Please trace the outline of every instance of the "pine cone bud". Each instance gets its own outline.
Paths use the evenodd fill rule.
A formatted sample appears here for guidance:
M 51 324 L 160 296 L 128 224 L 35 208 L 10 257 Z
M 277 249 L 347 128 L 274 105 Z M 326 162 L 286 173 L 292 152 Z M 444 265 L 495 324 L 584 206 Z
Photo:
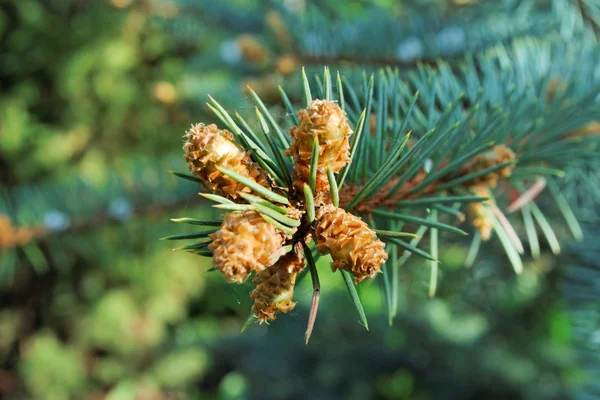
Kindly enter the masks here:
M 270 56 L 269 50 L 267 48 L 256 36 L 249 34 L 241 34 L 237 39 L 237 43 L 241 53 L 244 58 L 249 62 L 253 64 L 260 65 L 264 64 L 268 60 Z
M 318 209 L 315 229 L 315 239 L 319 252 L 331 254 L 333 261 L 331 265 L 333 270 L 342 269 L 349 271 L 355 276 L 356 284 L 368 277 L 372 278 L 380 271 L 380 267 L 386 262 L 388 256 L 385 250 L 385 244 L 376 238 L 375 234 L 362 219 L 332 205 L 327 205 Z
M 486 169 L 515 159 L 515 154 L 511 149 L 504 145 L 495 145 L 490 150 L 476 156 L 462 168 L 461 173 L 464 175 Z M 510 164 L 501 169 L 476 178 L 468 182 L 467 185 L 473 187 L 479 186 L 496 187 L 499 179 L 509 177 L 515 164 Z
M 275 320 L 277 314 L 281 312 L 285 313 L 293 309 L 296 303 L 292 301 L 294 293 L 294 288 L 297 274 L 305 267 L 303 254 L 293 251 L 281 257 L 275 264 L 274 264 L 256 275 L 253 282 L 256 287 L 251 293 L 251 297 L 254 301 L 254 305 L 252 309 L 261 324 L 270 320 Z
M 466 211 L 467 217 L 470 223 L 480 234 L 482 239 L 486 241 L 490 239 L 493 228 L 493 224 L 487 213 L 484 211 L 488 203 L 492 200 L 487 200 L 483 202 L 474 202 L 467 204 Z M 485 187 L 478 187 L 474 189 L 474 194 L 481 197 L 486 197 L 491 199 L 491 192 Z
M 295 72 L 299 68 L 300 63 L 299 59 L 295 56 L 286 54 L 278 58 L 276 62 L 276 72 L 283 76 L 288 76 Z
M 214 240 L 208 247 L 213 253 L 213 261 L 214 267 L 218 268 L 229 282 L 243 283 L 250 272 L 255 271 L 260 272 L 272 263 L 273 256 L 278 253 L 284 242 L 284 235 L 271 224 L 264 221 L 260 214 L 254 211 L 247 211 L 240 213 L 227 213 L 219 230 L 209 236 Z
M 229 131 L 218 129 L 215 124 L 205 125 L 201 123 L 193 126 L 185 135 L 186 141 L 183 147 L 185 160 L 189 163 L 189 168 L 192 173 L 201 179 L 210 192 L 235 200 L 239 198 L 239 192 L 243 191 L 250 192 L 248 188 L 218 171 L 215 166 L 221 166 L 253 180 L 263 186 L 268 187 L 267 173 L 254 163 L 250 161 L 250 153 L 245 151 L 241 146 L 237 144 Z
M 318 138 L 319 148 L 318 168 L 315 191 L 315 195 L 317 202 L 323 194 L 329 194 L 329 186 L 327 176 L 327 168 L 331 168 L 336 174 L 350 161 L 349 154 L 349 136 L 353 133 L 347 121 L 346 113 L 334 102 L 326 100 L 314 100 L 307 109 L 300 110 L 298 114 L 299 124 L 291 129 L 291 134 L 293 141 L 286 153 L 294 158 L 294 186 L 302 192 L 304 184 L 309 182 L 311 158 L 314 138 Z

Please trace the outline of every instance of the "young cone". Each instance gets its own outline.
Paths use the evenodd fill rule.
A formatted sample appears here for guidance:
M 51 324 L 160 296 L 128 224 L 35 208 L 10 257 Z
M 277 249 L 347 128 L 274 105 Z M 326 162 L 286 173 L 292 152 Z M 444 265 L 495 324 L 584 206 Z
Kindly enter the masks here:
M 201 179 L 209 191 L 236 201 L 241 191 L 250 192 L 248 188 L 218 171 L 215 166 L 221 166 L 249 178 L 266 187 L 270 186 L 267 179 L 267 173 L 250 160 L 250 153 L 245 151 L 241 146 L 236 143 L 233 136 L 228 130 L 219 130 L 215 124 L 205 125 L 201 123 L 193 126 L 185 135 L 186 141 L 183 147 L 185 160 L 189 163 L 189 168 L 192 173 Z
M 515 154 L 511 149 L 504 145 L 496 145 L 489 150 L 476 156 L 468 163 L 463 167 L 461 171 L 463 175 L 483 170 L 515 159 Z M 466 184 L 472 187 L 481 186 L 485 186 L 493 188 L 497 185 L 499 179 L 509 177 L 515 164 L 510 164 L 501 169 L 471 180 Z
M 273 225 L 265 221 L 257 212 L 251 210 L 240 213 L 230 213 L 226 215 L 220 229 L 209 236 L 214 240 L 208 247 L 213 253 L 214 267 L 220 270 L 229 282 L 243 283 L 251 271 L 260 272 L 272 263 L 272 258 L 284 244 L 284 234 L 276 229 Z
M 381 267 L 386 261 L 388 256 L 385 250 L 385 244 L 376 238 L 375 234 L 364 221 L 340 208 L 336 208 L 332 205 L 326 205 L 317 211 L 317 219 L 314 230 L 317 249 L 322 253 L 330 253 L 333 259 L 331 266 L 333 270 L 342 269 L 349 271 L 355 276 L 356 284 L 367 278 L 372 278 L 379 272 Z
M 275 320 L 278 313 L 282 312 L 285 313 L 293 309 L 296 303 L 292 301 L 294 293 L 294 288 L 297 274 L 302 271 L 305 265 L 302 252 L 293 251 L 281 257 L 275 264 L 274 264 L 256 275 L 253 282 L 256 287 L 251 293 L 251 297 L 254 301 L 254 305 L 252 309 L 261 324 L 270 320 Z
M 293 183 L 297 190 L 302 191 L 304 184 L 309 182 L 310 170 L 313 144 L 315 136 L 319 144 L 318 168 L 314 193 L 317 203 L 325 203 L 329 194 L 329 185 L 327 177 L 327 169 L 331 168 L 334 173 L 338 172 L 350 161 L 349 154 L 350 147 L 348 138 L 353 133 L 347 121 L 346 114 L 335 102 L 327 100 L 314 100 L 308 108 L 300 110 L 297 115 L 299 122 L 297 127 L 292 127 L 290 132 L 293 140 L 291 146 L 287 149 L 286 154 L 294 157 Z

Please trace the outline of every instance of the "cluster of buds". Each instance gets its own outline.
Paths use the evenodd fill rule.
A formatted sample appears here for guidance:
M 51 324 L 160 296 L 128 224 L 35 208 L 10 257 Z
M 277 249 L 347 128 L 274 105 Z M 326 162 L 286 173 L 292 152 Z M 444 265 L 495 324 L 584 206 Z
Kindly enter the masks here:
M 251 154 L 236 142 L 233 134 L 214 125 L 196 124 L 185 134 L 184 153 L 190 170 L 213 195 L 217 195 L 232 211 L 226 214 L 219 229 L 207 235 L 210 241 L 197 244 L 212 254 L 214 268 L 219 270 L 229 282 L 241 284 L 254 272 L 252 297 L 254 301 L 253 312 L 261 323 L 275 319 L 278 313 L 286 312 L 294 308 L 293 296 L 296 277 L 305 267 L 304 250 L 314 238 L 318 252 L 332 255 L 332 270 L 343 269 L 353 274 L 357 283 L 376 275 L 387 258 L 384 245 L 364 221 L 333 204 L 327 172 L 338 173 L 349 161 L 349 137 L 352 133 L 345 113 L 335 102 L 327 100 L 314 100 L 307 108 L 298 112 L 299 124 L 291 129 L 292 143 L 285 153 L 293 158 L 292 185 L 288 188 L 277 187 L 269 175 L 251 160 Z M 287 204 L 264 208 L 270 203 L 264 198 L 265 191 L 278 194 Z M 304 190 L 313 176 L 311 206 L 314 212 L 308 213 Z M 319 161 L 311 162 L 316 150 Z M 285 226 L 276 220 L 294 224 Z M 283 211 L 272 218 L 277 211 Z

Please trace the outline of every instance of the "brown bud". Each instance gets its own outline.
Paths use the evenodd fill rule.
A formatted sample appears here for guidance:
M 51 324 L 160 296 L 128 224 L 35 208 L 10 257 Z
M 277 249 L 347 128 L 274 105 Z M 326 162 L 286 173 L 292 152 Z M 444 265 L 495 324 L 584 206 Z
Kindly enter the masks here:
M 242 34 L 237 39 L 237 43 L 243 57 L 249 62 L 253 64 L 261 65 L 265 63 L 270 56 L 269 50 L 266 47 L 256 36 L 249 34 Z
M 293 251 L 281 257 L 275 264 L 274 264 L 256 275 L 253 282 L 256 287 L 251 293 L 251 297 L 254 301 L 253 311 L 257 317 L 260 323 L 275 319 L 277 314 L 281 312 L 284 313 L 293 309 L 296 303 L 292 301 L 294 293 L 295 280 L 297 275 L 305 266 L 303 254 Z
M 353 132 L 348 124 L 346 114 L 335 102 L 327 100 L 314 100 L 307 109 L 300 110 L 297 115 L 299 120 L 298 126 L 291 129 L 292 143 L 286 153 L 294 158 L 294 186 L 301 191 L 305 183 L 309 183 L 310 168 L 314 138 L 318 139 L 319 147 L 318 167 L 315 191 L 315 196 L 317 203 L 323 195 L 327 196 L 329 192 L 329 186 L 327 178 L 327 168 L 331 168 L 336 174 L 350 161 L 349 154 L 349 137 Z
M 268 187 L 267 173 L 250 160 L 250 153 L 245 151 L 241 146 L 237 144 L 229 131 L 218 129 L 215 124 L 205 125 L 201 123 L 193 126 L 185 135 L 186 141 L 183 147 L 185 160 L 189 163 L 189 168 L 191 172 L 202 180 L 208 190 L 212 192 L 234 200 L 238 199 L 241 191 L 252 192 L 246 186 L 238 183 L 216 169 L 217 166 L 221 166 L 253 180 L 263 186 Z
M 46 233 L 46 229 L 41 227 L 27 228 L 20 228 L 13 225 L 9 217 L 3 214 L 0 214 L 0 251 L 4 248 L 9 248 L 26 245 L 37 236 L 40 236 Z
M 279 12 L 272 10 L 267 12 L 265 18 L 266 26 L 272 31 L 279 42 L 283 47 L 289 48 L 292 44 L 292 38 L 290 34 L 285 21 Z
M 483 170 L 515 159 L 515 154 L 511 149 L 504 145 L 494 145 L 491 149 L 476 156 L 465 165 L 461 170 L 462 175 L 468 174 Z M 496 186 L 500 178 L 505 178 L 510 176 L 513 168 L 514 168 L 514 164 L 509 164 L 503 168 L 471 180 L 466 184 L 471 187 L 483 186 L 492 188 Z
M 575 138 L 587 136 L 600 136 L 600 121 L 590 121 L 581 127 L 565 135 L 570 138 Z
M 293 55 L 284 55 L 279 57 L 276 63 L 276 69 L 277 73 L 283 76 L 288 76 L 295 72 L 299 68 L 300 63 L 297 57 Z
M 486 241 L 490 239 L 493 228 L 493 224 L 487 213 L 486 214 L 485 209 L 491 200 L 487 200 L 483 202 L 473 202 L 466 205 L 466 212 L 469 223 L 480 233 L 482 239 Z M 473 190 L 475 195 L 482 197 L 492 198 L 491 194 L 488 188 L 484 187 L 478 187 Z
M 220 270 L 229 282 L 243 283 L 250 272 L 255 271 L 260 272 L 273 263 L 274 256 L 278 254 L 284 242 L 284 235 L 271 224 L 263 220 L 259 213 L 252 211 L 247 211 L 240 213 L 228 213 L 218 231 L 209 236 L 214 240 L 208 247 L 213 253 L 213 265 Z
M 330 253 L 333 260 L 331 266 L 333 270 L 342 269 L 349 271 L 355 276 L 355 281 L 359 283 L 366 278 L 372 278 L 379 272 L 381 267 L 386 261 L 388 256 L 385 250 L 385 244 L 376 238 L 375 234 L 362 219 L 332 205 L 327 205 L 320 208 L 317 213 L 317 220 L 314 231 L 317 248 L 321 253 Z

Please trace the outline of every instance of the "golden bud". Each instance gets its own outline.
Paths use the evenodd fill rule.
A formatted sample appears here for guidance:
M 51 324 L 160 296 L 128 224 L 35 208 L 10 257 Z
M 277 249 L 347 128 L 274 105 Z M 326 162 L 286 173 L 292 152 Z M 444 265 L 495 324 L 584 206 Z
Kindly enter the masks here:
M 349 154 L 350 147 L 348 138 L 353 132 L 347 121 L 346 113 L 333 101 L 325 100 L 314 100 L 308 108 L 300 110 L 297 115 L 299 120 L 298 126 L 291 129 L 292 143 L 286 154 L 292 156 L 295 162 L 294 169 L 294 186 L 299 190 L 303 190 L 304 183 L 308 183 L 309 179 L 313 144 L 315 137 L 318 141 L 319 149 L 318 167 L 315 194 L 317 202 L 323 193 L 329 193 L 329 186 L 327 178 L 327 168 L 331 168 L 336 174 L 350 161 Z
M 292 45 L 292 38 L 290 34 L 285 21 L 281 14 L 273 10 L 271 10 L 266 13 L 265 19 L 266 25 L 269 29 L 275 36 L 279 42 L 283 47 L 288 48 Z
M 466 209 L 467 218 L 472 226 L 479 231 L 481 238 L 485 241 L 490 239 L 493 228 L 493 224 L 487 213 L 485 211 L 487 204 L 492 200 L 487 200 L 483 202 L 474 202 L 467 204 Z M 475 195 L 482 197 L 492 198 L 491 194 L 488 188 L 484 187 L 477 187 L 473 190 Z
M 228 213 L 218 231 L 209 236 L 214 240 L 208 247 L 213 253 L 213 261 L 214 267 L 219 269 L 228 281 L 239 283 L 244 282 L 250 272 L 255 271 L 260 272 L 273 263 L 273 258 L 283 246 L 285 236 L 271 224 L 263 220 L 259 213 L 250 210 L 240 213 Z
M 367 278 L 372 278 L 379 272 L 381 267 L 386 261 L 388 256 L 385 250 L 385 244 L 377 239 L 376 235 L 363 220 L 340 208 L 336 208 L 332 205 L 326 205 L 317 211 L 317 220 L 314 231 L 317 248 L 321 253 L 330 253 L 333 260 L 331 266 L 333 270 L 342 269 L 349 271 L 355 276 L 356 284 Z
M 300 62 L 296 56 L 292 55 L 283 55 L 277 59 L 276 64 L 276 72 L 283 76 L 288 76 L 295 72 L 299 68 Z
M 260 323 L 275 319 L 277 314 L 281 312 L 284 313 L 293 309 L 296 303 L 292 301 L 294 293 L 295 280 L 297 275 L 305 267 L 303 254 L 293 251 L 281 257 L 275 264 L 274 264 L 256 275 L 253 282 L 256 287 L 251 293 L 251 297 L 254 301 L 253 311 L 257 317 Z
M 590 121 L 579 128 L 565 135 L 570 138 L 576 138 L 588 136 L 600 136 L 600 121 Z
M 186 141 L 183 147 L 185 160 L 189 163 L 189 168 L 192 173 L 201 179 L 209 191 L 234 200 L 238 199 L 241 191 L 250 192 L 250 189 L 218 171 L 215 166 L 221 166 L 253 180 L 263 186 L 268 187 L 267 173 L 254 163 L 250 161 L 250 153 L 245 151 L 241 146 L 237 144 L 229 131 L 218 129 L 215 124 L 205 125 L 201 123 L 193 126 L 185 135 Z
M 511 149 L 504 145 L 494 145 L 491 149 L 476 156 L 465 165 L 461 171 L 462 175 L 468 174 L 483 170 L 515 159 L 515 154 Z M 494 188 L 497 184 L 499 179 L 509 177 L 515 164 L 509 164 L 501 169 L 473 179 L 466 184 L 471 187 L 484 186 Z
M 256 36 L 249 34 L 242 34 L 237 39 L 237 43 L 241 53 L 244 58 L 249 62 L 253 64 L 261 65 L 265 63 L 270 56 L 269 50 L 267 48 Z

